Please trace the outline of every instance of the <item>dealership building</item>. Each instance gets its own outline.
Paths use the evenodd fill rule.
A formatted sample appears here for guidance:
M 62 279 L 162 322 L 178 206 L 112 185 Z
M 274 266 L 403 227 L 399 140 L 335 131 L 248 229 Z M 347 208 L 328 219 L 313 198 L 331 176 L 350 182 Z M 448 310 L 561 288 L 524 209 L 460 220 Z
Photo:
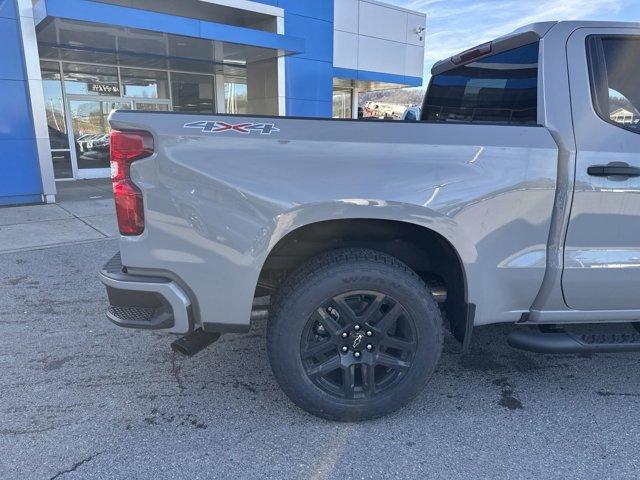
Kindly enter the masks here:
M 55 202 L 56 182 L 109 176 L 107 117 L 112 109 L 130 109 L 187 112 L 206 114 L 225 113 L 357 118 L 357 92 L 423 85 L 425 15 L 374 0 L 0 0 L 0 94 L 4 102 L 0 114 L 0 205 Z

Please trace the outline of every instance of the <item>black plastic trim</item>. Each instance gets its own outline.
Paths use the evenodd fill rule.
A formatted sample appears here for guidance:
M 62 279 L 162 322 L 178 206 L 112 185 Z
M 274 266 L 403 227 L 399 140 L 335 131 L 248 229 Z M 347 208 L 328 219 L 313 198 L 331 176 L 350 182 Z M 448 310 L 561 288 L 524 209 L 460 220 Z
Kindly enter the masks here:
M 126 267 L 122 266 L 120 252 L 118 252 L 101 268 L 101 274 L 106 277 L 115 281 L 137 282 L 154 283 L 168 283 L 172 280 L 166 278 L 155 276 L 141 276 L 128 273 Z
M 203 329 L 205 332 L 222 333 L 248 333 L 251 327 L 250 323 L 248 324 L 231 324 L 215 322 L 203 322 Z
M 148 292 L 132 291 L 123 289 L 119 289 L 107 286 L 110 307 L 107 312 L 107 318 L 113 323 L 122 327 L 153 330 L 162 329 L 174 328 L 175 322 L 172 306 L 159 294 Z M 113 312 L 111 307 L 124 308 L 137 308 L 152 309 L 153 313 L 150 320 L 139 320 L 123 319 Z
M 146 308 L 155 308 L 166 307 L 170 308 L 170 306 L 161 294 L 155 292 L 137 291 L 125 289 L 121 289 L 116 287 L 106 286 L 109 303 L 114 306 L 125 307 L 134 306 Z
M 170 279 L 154 276 L 130 275 L 121 262 L 120 252 L 117 252 L 102 268 L 100 273 L 104 277 L 117 282 L 123 282 L 123 288 L 105 285 L 110 305 L 106 315 L 111 322 L 121 327 L 152 330 L 166 329 L 173 328 L 175 324 L 174 312 L 171 305 L 163 295 L 157 292 L 131 290 L 126 288 L 126 284 L 139 282 L 163 284 L 170 283 Z M 127 308 L 152 311 L 150 318 L 135 319 L 130 316 L 123 316 Z M 193 313 L 190 306 L 187 310 L 190 328 L 193 328 Z M 132 312 L 133 316 L 142 311 Z
M 640 176 L 640 168 L 631 166 L 625 163 L 618 162 L 616 163 L 611 163 L 607 165 L 596 165 L 588 167 L 587 171 L 588 175 L 592 176 L 607 177 L 611 176 L 632 177 L 636 177 Z
M 470 346 L 473 334 L 474 325 L 476 310 L 476 305 L 470 302 L 467 306 L 467 312 L 465 328 L 464 336 L 462 342 L 462 353 L 468 353 Z
M 567 332 L 560 328 L 554 328 L 538 331 L 527 329 L 519 328 L 511 333 L 508 338 L 508 344 L 514 348 L 537 353 L 563 354 L 572 353 L 633 352 L 640 351 L 640 334 L 613 334 L 579 335 Z
M 201 316 L 198 302 L 196 296 L 187 283 L 183 281 L 181 277 L 172 272 L 167 270 L 132 267 L 125 267 L 129 273 L 129 275 L 133 275 L 136 278 L 142 279 L 153 278 L 160 279 L 166 282 L 173 282 L 177 284 L 188 297 L 191 305 L 190 306 L 189 314 L 191 329 L 193 324 L 200 320 Z

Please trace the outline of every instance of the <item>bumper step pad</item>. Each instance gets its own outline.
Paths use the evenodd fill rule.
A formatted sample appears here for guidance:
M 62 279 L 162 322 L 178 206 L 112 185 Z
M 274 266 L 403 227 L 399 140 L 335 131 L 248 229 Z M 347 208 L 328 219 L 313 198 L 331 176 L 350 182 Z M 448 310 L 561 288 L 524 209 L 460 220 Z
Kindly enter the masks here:
M 132 322 L 150 322 L 153 318 L 156 312 L 155 308 L 151 308 L 132 306 L 119 306 L 109 305 L 108 312 L 114 317 L 120 319 L 121 323 Z
M 107 318 L 119 326 L 131 328 L 161 330 L 182 334 L 189 332 L 192 328 L 191 321 L 191 303 L 182 289 L 174 282 L 167 278 L 136 275 L 130 274 L 122 264 L 120 253 L 116 253 L 104 266 L 100 272 L 100 279 L 107 289 L 110 304 L 107 311 Z

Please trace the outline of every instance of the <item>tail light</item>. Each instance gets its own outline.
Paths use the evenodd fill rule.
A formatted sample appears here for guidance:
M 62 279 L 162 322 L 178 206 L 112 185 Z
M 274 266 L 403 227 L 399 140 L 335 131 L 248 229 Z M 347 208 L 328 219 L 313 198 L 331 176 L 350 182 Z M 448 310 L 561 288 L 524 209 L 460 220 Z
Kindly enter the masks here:
M 142 234 L 144 230 L 144 216 L 142 192 L 132 181 L 130 177 L 130 166 L 135 161 L 152 155 L 154 151 L 153 137 L 149 132 L 141 131 L 122 132 L 113 130 L 110 135 L 110 155 L 111 175 L 119 230 L 121 234 L 129 236 Z

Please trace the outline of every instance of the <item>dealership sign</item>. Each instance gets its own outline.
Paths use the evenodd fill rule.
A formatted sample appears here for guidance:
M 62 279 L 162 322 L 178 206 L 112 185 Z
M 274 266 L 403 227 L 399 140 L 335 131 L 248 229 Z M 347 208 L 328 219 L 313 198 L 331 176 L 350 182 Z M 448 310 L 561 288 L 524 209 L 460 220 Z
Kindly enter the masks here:
M 118 83 L 88 83 L 88 90 L 93 93 L 97 93 L 101 95 L 105 95 L 120 96 L 120 88 Z

